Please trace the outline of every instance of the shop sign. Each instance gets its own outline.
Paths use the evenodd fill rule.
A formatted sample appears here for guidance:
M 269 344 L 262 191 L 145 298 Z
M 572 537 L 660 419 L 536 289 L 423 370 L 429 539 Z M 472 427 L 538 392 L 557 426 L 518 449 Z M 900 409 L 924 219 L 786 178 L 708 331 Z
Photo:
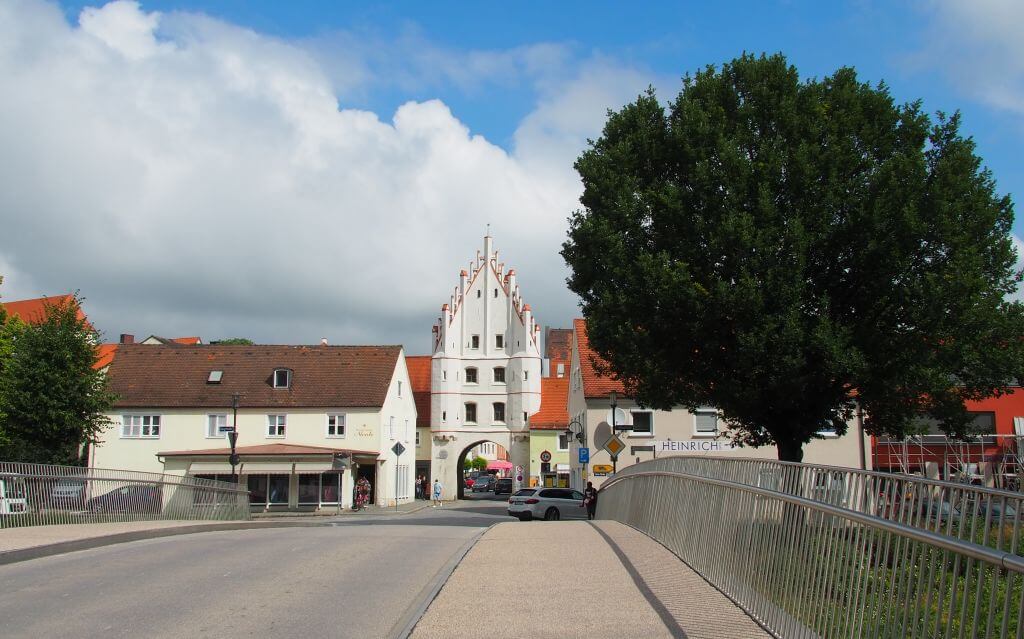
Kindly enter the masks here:
M 653 442 L 654 451 L 657 453 L 711 453 L 732 451 L 735 447 L 729 441 L 709 440 L 667 440 Z

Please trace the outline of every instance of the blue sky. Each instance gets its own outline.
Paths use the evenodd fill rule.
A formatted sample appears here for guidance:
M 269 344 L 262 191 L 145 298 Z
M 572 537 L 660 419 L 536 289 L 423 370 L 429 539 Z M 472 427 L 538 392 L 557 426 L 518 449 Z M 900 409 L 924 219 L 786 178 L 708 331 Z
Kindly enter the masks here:
M 1024 3 L 1007 0 L 876 2 L 664 2 L 387 3 L 194 1 L 66 2 L 11 0 L 0 8 L 0 199 L 7 233 L 0 235 L 0 297 L 14 299 L 79 290 L 87 298 L 86 311 L 109 338 L 120 333 L 249 337 L 268 343 L 402 343 L 413 353 L 428 351 L 430 326 L 465 266 L 479 248 L 486 223 L 542 324 L 565 327 L 579 311 L 558 252 L 581 189 L 571 163 L 600 130 L 608 108 L 617 109 L 651 85 L 665 101 L 675 96 L 683 74 L 751 52 L 783 52 L 804 76 L 821 76 L 852 65 L 864 81 L 886 81 L 898 102 L 921 99 L 927 112 L 961 110 L 964 133 L 973 136 L 1002 193 L 1024 193 L 1024 175 L 1017 158 L 1024 134 Z M 1024 219 L 1016 220 L 1014 236 L 1024 238 Z

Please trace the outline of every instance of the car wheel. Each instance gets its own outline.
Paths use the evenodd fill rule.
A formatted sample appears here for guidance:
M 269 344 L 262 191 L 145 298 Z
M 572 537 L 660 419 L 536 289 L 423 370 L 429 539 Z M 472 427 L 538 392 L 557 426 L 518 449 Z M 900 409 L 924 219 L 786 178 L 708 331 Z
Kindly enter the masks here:
M 557 508 L 551 507 L 545 513 L 544 519 L 547 521 L 556 521 L 560 520 L 560 513 Z

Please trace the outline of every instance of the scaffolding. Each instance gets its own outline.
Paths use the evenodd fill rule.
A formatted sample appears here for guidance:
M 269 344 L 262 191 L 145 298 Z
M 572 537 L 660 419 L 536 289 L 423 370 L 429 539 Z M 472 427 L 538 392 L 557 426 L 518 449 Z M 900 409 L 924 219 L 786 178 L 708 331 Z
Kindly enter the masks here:
M 942 435 L 918 435 L 899 440 L 884 438 L 877 439 L 873 451 L 874 468 L 911 475 L 921 475 L 933 478 L 1017 491 L 1021 491 L 1024 486 L 1024 432 L 1011 435 L 992 434 L 975 436 L 968 439 L 952 439 Z

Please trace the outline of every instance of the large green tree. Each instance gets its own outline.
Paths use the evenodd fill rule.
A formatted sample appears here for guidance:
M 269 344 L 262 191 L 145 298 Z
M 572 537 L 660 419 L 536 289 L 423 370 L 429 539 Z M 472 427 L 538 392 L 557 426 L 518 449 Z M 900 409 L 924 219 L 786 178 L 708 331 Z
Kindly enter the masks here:
M 105 416 L 115 397 L 108 391 L 105 372 L 96 370 L 98 335 L 78 311 L 80 300 L 76 297 L 68 303 L 46 305 L 42 320 L 36 323 L 6 322 L 7 330 L 11 338 L 9 352 L 0 369 L 0 460 L 62 464 L 78 464 L 84 461 L 82 454 L 85 444 L 92 442 L 109 421 Z
M 999 195 L 970 138 L 961 136 L 959 115 L 929 117 L 918 102 L 897 105 L 884 84 L 868 86 L 848 67 L 822 79 L 801 80 L 783 56 L 743 56 L 717 69 L 710 67 L 685 80 L 676 101 L 664 107 L 651 90 L 609 117 L 602 134 L 575 163 L 583 182 L 582 209 L 573 214 L 562 254 L 571 269 L 570 288 L 580 296 L 591 343 L 639 402 L 655 408 L 718 406 L 735 442 L 750 445 L 777 444 L 780 459 L 800 461 L 803 445 L 827 427 L 844 434 L 858 404 L 864 409 L 869 433 L 901 435 L 917 414 L 939 418 L 952 435 L 962 434 L 969 420 L 962 401 L 992 395 L 1024 372 L 1024 306 L 1005 300 L 1021 280 L 1009 234 L 1013 216 L 1011 198 Z

